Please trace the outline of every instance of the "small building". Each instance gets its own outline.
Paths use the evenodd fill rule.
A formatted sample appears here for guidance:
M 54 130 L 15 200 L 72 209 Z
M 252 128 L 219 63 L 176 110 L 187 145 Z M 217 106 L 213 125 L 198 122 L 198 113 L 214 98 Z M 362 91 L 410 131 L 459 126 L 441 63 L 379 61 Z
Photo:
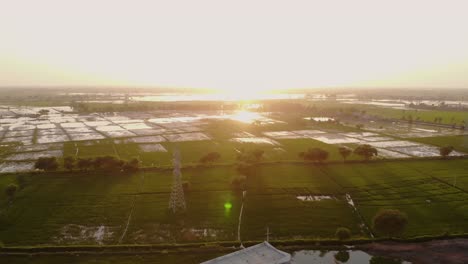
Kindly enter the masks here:
M 281 251 L 277 249 L 267 242 L 264 242 L 232 253 L 207 261 L 200 263 L 203 264 L 285 264 L 289 263 L 291 259 L 291 255 L 285 252 Z

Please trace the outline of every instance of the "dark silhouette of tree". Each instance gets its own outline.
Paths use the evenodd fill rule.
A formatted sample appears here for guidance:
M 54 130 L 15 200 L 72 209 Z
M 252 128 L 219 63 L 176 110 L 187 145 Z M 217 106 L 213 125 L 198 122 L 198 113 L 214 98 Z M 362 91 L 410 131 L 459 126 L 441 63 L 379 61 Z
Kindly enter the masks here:
M 364 145 L 359 145 L 354 151 L 355 154 L 360 156 L 362 157 L 366 160 L 368 160 L 374 156 L 377 156 L 378 154 L 377 149 L 367 144 L 362 144 Z
M 338 149 L 339 152 L 343 159 L 344 162 L 350 154 L 351 156 L 352 151 L 351 149 L 345 146 L 340 146 Z
M 342 227 L 337 228 L 337 229 L 335 233 L 336 237 L 340 240 L 346 240 L 351 238 L 351 232 L 348 228 Z
M 112 171 L 121 171 L 123 166 L 125 162 L 115 157 L 111 156 L 104 156 L 102 157 L 96 157 L 93 161 L 93 166 L 95 170 Z
M 348 261 L 350 257 L 349 252 L 343 250 L 338 252 L 334 255 L 335 260 L 339 261 L 339 263 L 346 263 Z
M 88 171 L 92 166 L 93 168 L 93 160 L 90 158 L 79 158 L 77 162 L 77 167 L 82 171 Z
M 40 157 L 35 163 L 34 167 L 37 169 L 43 170 L 46 171 L 54 171 L 58 169 L 59 165 L 57 161 L 56 157 Z
M 388 237 L 397 235 L 402 234 L 406 227 L 408 222 L 408 219 L 406 215 L 400 211 L 395 209 L 386 209 L 378 211 L 373 220 L 373 229 L 379 233 L 387 235 Z
M 450 155 L 451 152 L 453 152 L 454 148 L 453 146 L 444 146 L 439 148 L 439 152 L 442 157 L 445 158 Z
M 211 152 L 207 154 L 200 158 L 199 162 L 203 164 L 207 164 L 212 163 L 218 161 L 221 157 L 221 155 L 217 152 Z
M 125 172 L 135 172 L 139 170 L 139 166 L 140 162 L 138 159 L 135 158 L 131 160 L 124 163 L 122 167 L 122 170 Z
M 299 157 L 300 157 L 306 161 L 311 161 L 322 162 L 328 159 L 329 153 L 326 151 L 322 149 L 318 148 L 310 148 L 305 152 L 301 152 L 299 153 Z
M 260 162 L 263 159 L 264 151 L 260 149 L 256 149 L 248 151 L 246 151 L 242 149 L 237 155 L 237 160 L 243 162 L 245 162 L 249 164 Z
M 74 157 L 70 156 L 68 156 L 64 158 L 64 168 L 70 171 L 72 171 L 75 165 L 75 161 L 76 161 Z

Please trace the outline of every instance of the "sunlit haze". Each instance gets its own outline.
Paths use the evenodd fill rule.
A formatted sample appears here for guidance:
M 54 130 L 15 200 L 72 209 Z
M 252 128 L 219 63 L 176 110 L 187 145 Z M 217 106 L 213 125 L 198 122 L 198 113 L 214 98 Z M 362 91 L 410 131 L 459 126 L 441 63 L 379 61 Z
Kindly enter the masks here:
M 0 86 L 53 86 L 57 85 L 187 87 L 216 89 L 232 93 L 242 91 L 251 93 L 271 89 L 333 87 L 443 87 L 468 88 L 468 1 L 462 1 L 109 1 L 55 1 L 51 0 L 33 1 L 15 1 L 1 1 L 0 18 Z

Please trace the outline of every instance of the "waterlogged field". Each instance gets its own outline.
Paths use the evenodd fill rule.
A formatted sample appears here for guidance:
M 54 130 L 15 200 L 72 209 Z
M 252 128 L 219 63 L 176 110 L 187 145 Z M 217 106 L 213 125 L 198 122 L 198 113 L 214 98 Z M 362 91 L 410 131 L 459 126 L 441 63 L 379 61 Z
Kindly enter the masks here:
M 372 216 L 381 208 L 397 208 L 409 216 L 409 225 L 403 236 L 410 237 L 425 235 L 458 234 L 468 232 L 468 175 L 464 170 L 468 165 L 468 160 L 441 160 L 437 161 L 402 161 L 367 163 L 322 165 L 302 164 L 281 164 L 259 165 L 247 173 L 247 192 L 244 198 L 231 188 L 231 180 L 240 174 L 233 166 L 200 167 L 182 169 L 183 179 L 191 184 L 186 194 L 187 214 L 179 218 L 172 217 L 167 210 L 172 181 L 171 170 L 164 170 L 140 172 L 132 175 L 88 173 L 4 174 L 0 179 L 0 189 L 13 182 L 21 187 L 13 201 L 9 203 L 5 194 L 1 193 L 0 240 L 6 245 L 47 245 L 100 244 L 104 245 L 214 241 L 233 241 L 238 239 L 240 209 L 244 203 L 240 232 L 242 240 L 264 240 L 267 226 L 271 232 L 270 239 L 333 238 L 336 228 L 343 226 L 349 228 L 355 237 L 370 237 Z M 303 196 L 316 198 L 303 200 Z

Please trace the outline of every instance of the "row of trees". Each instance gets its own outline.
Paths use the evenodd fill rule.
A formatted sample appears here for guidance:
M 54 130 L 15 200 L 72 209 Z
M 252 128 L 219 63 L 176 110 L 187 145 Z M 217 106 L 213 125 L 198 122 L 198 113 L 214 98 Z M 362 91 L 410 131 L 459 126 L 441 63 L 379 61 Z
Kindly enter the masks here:
M 64 158 L 63 167 L 70 171 L 77 169 L 81 171 L 97 170 L 106 171 L 114 171 L 133 172 L 139 170 L 140 161 L 137 159 L 133 159 L 129 161 L 122 160 L 112 156 L 105 156 L 93 158 L 82 158 L 76 159 L 73 157 L 68 156 Z M 36 161 L 35 166 L 36 169 L 47 171 L 54 171 L 59 168 L 59 164 L 56 157 L 41 157 Z
M 344 146 L 340 146 L 338 149 L 339 154 L 341 155 L 344 161 L 353 153 L 362 157 L 363 159 L 368 160 L 373 157 L 378 155 L 377 149 L 367 144 L 362 144 L 364 145 L 360 145 L 353 150 L 351 148 Z M 306 161 L 322 162 L 328 159 L 329 155 L 329 152 L 320 148 L 309 148 L 307 151 L 299 153 L 299 157 Z

